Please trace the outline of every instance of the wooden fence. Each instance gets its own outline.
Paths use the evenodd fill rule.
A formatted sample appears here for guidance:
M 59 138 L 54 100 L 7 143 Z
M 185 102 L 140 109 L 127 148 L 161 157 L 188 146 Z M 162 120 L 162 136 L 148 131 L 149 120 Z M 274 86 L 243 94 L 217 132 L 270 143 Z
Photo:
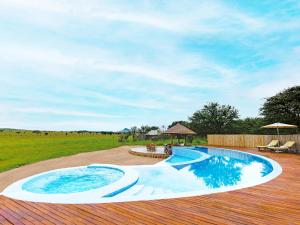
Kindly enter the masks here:
M 243 147 L 247 147 L 252 148 L 261 145 L 267 145 L 270 141 L 274 139 L 278 139 L 278 135 L 254 135 L 240 134 L 238 135 L 207 135 L 208 141 L 208 145 L 221 146 Z M 280 143 L 282 144 L 289 140 L 295 141 L 298 149 L 300 148 L 300 135 L 298 134 L 296 135 L 280 135 Z

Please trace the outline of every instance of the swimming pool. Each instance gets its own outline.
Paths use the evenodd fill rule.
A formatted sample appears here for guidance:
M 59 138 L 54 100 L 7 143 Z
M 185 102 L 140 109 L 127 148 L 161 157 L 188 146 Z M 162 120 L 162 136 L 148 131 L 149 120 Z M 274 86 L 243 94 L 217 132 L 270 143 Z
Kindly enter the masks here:
M 75 168 L 53 171 L 27 178 L 22 182 L 18 184 L 12 184 L 22 190 L 22 200 L 61 203 L 91 203 L 114 202 L 159 199 L 192 196 L 221 192 L 239 189 L 256 185 L 266 182 L 278 176 L 282 170 L 279 164 L 273 160 L 260 156 L 239 151 L 216 148 L 198 147 L 174 147 L 172 156 L 154 165 L 126 166 L 105 166 L 99 165 L 81 168 Z M 10 185 L 2 194 L 14 198 L 20 199 L 20 194 L 16 196 Z M 37 196 L 44 196 L 42 199 Z M 54 196 L 52 199 L 48 196 Z
M 70 203 L 74 204 L 98 202 L 99 199 L 109 195 L 115 195 L 121 191 L 129 188 L 137 182 L 138 178 L 138 173 L 134 170 L 130 168 L 107 164 L 93 164 L 91 165 L 78 167 L 59 169 L 42 173 L 17 181 L 6 188 L 2 193 L 5 196 L 16 199 L 27 201 L 54 203 Z
M 87 191 L 105 186 L 110 184 L 118 180 L 123 176 L 124 176 L 124 172 L 121 170 L 109 167 L 85 167 L 81 168 L 77 168 L 65 170 L 61 170 L 40 175 L 26 182 L 22 185 L 22 189 L 26 191 L 35 193 L 44 194 L 64 194 L 80 192 Z

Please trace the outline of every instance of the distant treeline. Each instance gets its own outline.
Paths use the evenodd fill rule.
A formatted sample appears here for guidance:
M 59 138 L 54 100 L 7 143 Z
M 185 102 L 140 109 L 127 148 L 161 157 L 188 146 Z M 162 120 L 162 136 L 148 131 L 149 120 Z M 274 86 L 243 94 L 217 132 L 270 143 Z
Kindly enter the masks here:
M 208 134 L 275 134 L 277 129 L 261 129 L 262 126 L 269 124 L 278 122 L 297 125 L 299 129 L 281 129 L 280 133 L 282 134 L 299 133 L 300 121 L 300 85 L 286 89 L 272 97 L 266 99 L 259 111 L 260 117 L 241 119 L 238 111 L 234 106 L 226 105 L 221 105 L 215 102 L 209 103 L 203 106 L 203 108 L 197 111 L 186 121 L 175 121 L 170 126 L 174 125 L 178 122 L 192 129 L 200 135 L 205 136 Z
M 276 95 L 266 99 L 259 111 L 259 117 L 241 119 L 238 111 L 234 106 L 226 105 L 221 105 L 215 102 L 209 103 L 203 106 L 203 108 L 197 111 L 185 121 L 176 121 L 169 125 L 169 128 L 179 122 L 195 131 L 200 136 L 205 136 L 208 134 L 276 134 L 276 129 L 261 129 L 261 127 L 267 124 L 278 122 L 293 124 L 300 127 L 300 86 L 295 86 L 284 90 Z M 145 126 L 137 127 L 135 126 L 129 129 L 127 128 L 120 132 L 104 131 L 89 131 L 85 130 L 73 131 L 48 131 L 32 130 L 34 131 L 4 128 L 0 130 L 0 132 L 11 132 L 17 134 L 26 134 L 31 133 L 37 135 L 79 135 L 105 135 L 120 134 L 120 141 L 126 141 L 131 135 L 133 140 L 140 140 L 145 139 L 145 135 L 151 130 L 156 130 L 160 128 L 156 126 Z M 283 129 L 279 132 L 283 134 L 290 133 L 299 133 L 299 129 Z M 161 131 L 166 130 L 163 126 Z M 159 136 L 163 139 L 163 134 Z
M 51 131 L 33 130 L 25 130 L 19 129 L 21 130 L 16 129 L 4 128 L 0 129 L 0 133 L 13 134 L 22 134 L 29 135 L 27 134 L 43 135 L 47 136 L 48 135 L 71 135 L 109 135 L 116 134 L 115 132 L 111 131 L 89 131 L 85 130 L 73 131 Z

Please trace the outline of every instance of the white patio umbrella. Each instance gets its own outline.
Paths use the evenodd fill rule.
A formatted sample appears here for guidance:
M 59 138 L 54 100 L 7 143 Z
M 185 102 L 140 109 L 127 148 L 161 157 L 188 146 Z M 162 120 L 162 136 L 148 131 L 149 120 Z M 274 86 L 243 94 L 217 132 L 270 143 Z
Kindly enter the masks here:
M 266 128 L 277 129 L 277 130 L 278 140 L 279 138 L 279 129 L 284 128 L 297 128 L 297 126 L 295 125 L 286 124 L 282 123 L 275 123 L 267 125 L 260 127 L 262 128 Z

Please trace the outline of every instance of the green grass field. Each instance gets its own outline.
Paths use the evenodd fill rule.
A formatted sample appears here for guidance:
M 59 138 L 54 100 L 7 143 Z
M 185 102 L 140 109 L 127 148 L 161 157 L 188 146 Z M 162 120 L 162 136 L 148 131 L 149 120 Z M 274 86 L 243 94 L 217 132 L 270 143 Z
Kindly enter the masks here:
M 63 156 L 72 155 L 77 153 L 108 149 L 124 145 L 144 145 L 153 141 L 133 141 L 130 139 L 126 142 L 118 142 L 118 135 L 106 135 L 91 133 L 93 134 L 86 134 L 68 133 L 68 136 L 63 132 L 49 132 L 46 136 L 45 133 L 37 134 L 28 131 L 19 133 L 13 132 L 0 132 L 0 172 L 1 172 L 27 164 L 39 161 Z M 198 138 L 193 140 L 193 144 L 205 144 L 207 140 Z M 158 146 L 170 142 L 169 140 L 160 140 L 155 142 Z

